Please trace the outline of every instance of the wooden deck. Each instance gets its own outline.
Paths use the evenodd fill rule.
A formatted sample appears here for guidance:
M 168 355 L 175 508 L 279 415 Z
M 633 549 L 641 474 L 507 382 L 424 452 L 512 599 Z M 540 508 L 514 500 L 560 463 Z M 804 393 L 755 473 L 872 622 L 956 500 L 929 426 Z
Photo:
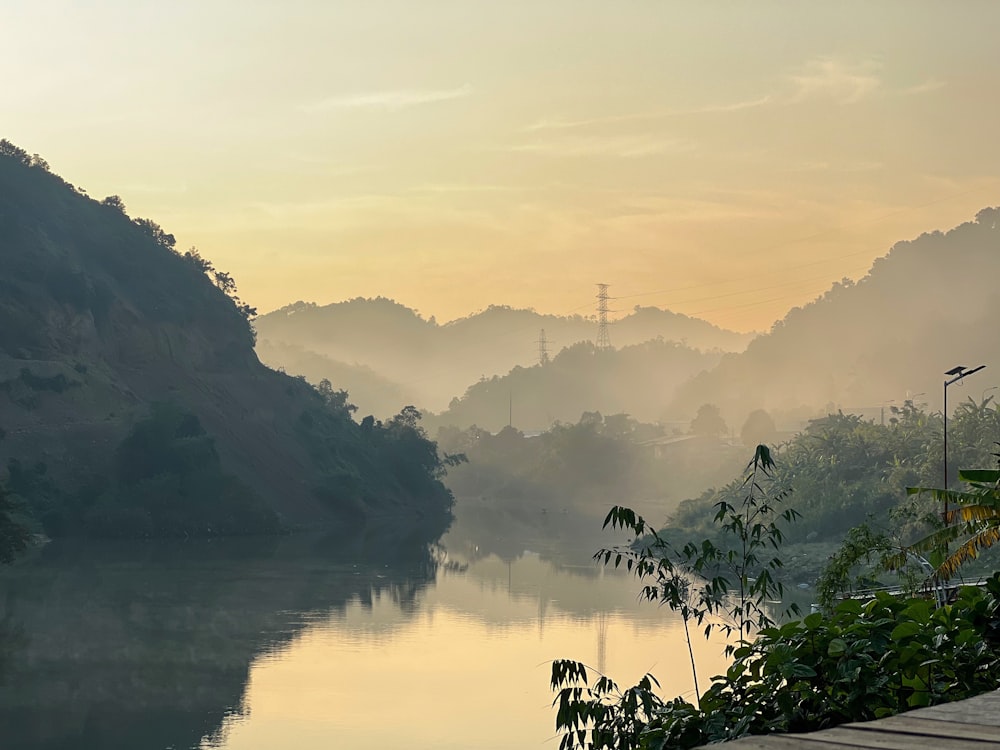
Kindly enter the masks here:
M 875 750 L 985 750 L 989 748 L 1000 748 L 1000 691 L 994 691 L 977 697 L 942 705 L 915 710 L 880 720 L 849 724 L 834 728 L 811 733 L 794 735 L 774 735 L 744 738 L 719 745 L 703 746 L 715 750 L 819 750 L 857 750 L 861 748 Z

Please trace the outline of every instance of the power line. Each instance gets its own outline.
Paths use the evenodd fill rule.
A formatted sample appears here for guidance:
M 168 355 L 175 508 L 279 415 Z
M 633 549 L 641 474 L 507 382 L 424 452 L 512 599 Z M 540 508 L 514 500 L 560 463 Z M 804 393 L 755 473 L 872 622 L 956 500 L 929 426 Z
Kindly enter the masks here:
M 548 344 L 544 327 L 540 331 L 539 337 L 537 342 L 538 346 L 538 356 L 540 365 L 545 365 L 549 363 Z
M 598 332 L 596 345 L 599 350 L 607 350 L 612 349 L 608 332 L 608 301 L 609 297 L 608 292 L 609 284 L 598 283 L 598 288 Z

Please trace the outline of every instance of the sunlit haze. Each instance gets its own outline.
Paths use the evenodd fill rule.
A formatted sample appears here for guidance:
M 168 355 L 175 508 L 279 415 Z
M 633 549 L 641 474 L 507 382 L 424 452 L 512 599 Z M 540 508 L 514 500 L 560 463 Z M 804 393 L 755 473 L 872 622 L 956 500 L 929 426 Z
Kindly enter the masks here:
M 234 275 L 243 297 L 264 312 L 299 299 L 324 303 L 360 296 L 389 296 L 443 322 L 497 303 L 555 313 L 592 312 L 596 282 L 608 283 L 618 312 L 638 304 L 662 306 L 738 330 L 761 330 L 843 277 L 858 278 L 897 241 L 969 220 L 983 206 L 999 204 L 1000 46 L 1000 4 L 884 3 L 507 2 L 149 2 L 3 2 L 0 59 L 5 71 L 1 135 L 47 159 L 58 173 L 98 198 L 118 193 L 132 216 L 149 217 Z

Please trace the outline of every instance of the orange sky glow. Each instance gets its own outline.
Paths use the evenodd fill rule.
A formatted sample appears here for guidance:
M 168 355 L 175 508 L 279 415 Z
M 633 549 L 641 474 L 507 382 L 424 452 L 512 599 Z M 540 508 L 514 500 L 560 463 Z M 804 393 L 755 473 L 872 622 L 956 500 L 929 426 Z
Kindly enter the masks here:
M 445 1 L 152 2 L 40 0 L 5 5 L 0 61 L 7 72 L 0 135 L 48 160 L 55 171 L 93 196 L 121 195 L 131 215 L 151 218 L 238 279 L 240 295 L 264 312 L 300 299 L 322 304 L 358 296 L 388 296 L 443 322 L 498 303 L 558 314 L 594 312 L 597 282 L 608 283 L 619 316 L 639 304 L 665 307 L 739 330 L 763 330 L 843 277 L 858 278 L 897 241 L 970 220 L 981 207 L 999 204 L 1000 56 L 1000 3 L 756 3 L 560 0 L 500 3 Z

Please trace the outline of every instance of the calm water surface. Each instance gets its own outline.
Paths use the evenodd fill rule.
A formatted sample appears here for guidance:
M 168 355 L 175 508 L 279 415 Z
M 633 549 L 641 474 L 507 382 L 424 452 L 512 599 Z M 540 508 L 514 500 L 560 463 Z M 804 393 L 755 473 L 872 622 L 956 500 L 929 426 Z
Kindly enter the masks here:
M 575 658 L 605 671 L 621 683 L 631 683 L 651 670 L 669 695 L 692 693 L 691 675 L 681 625 L 668 612 L 637 602 L 635 581 L 597 569 L 588 556 L 609 538 L 585 532 L 594 522 L 542 517 L 517 521 L 460 509 L 458 522 L 440 542 L 430 546 L 418 534 L 332 540 L 300 538 L 193 543 L 73 545 L 55 543 L 0 575 L 0 747 L 13 749 L 222 748 L 230 750 L 361 748 L 556 748 L 548 678 L 552 658 Z M 725 668 L 720 645 L 697 642 L 696 653 L 703 680 Z

